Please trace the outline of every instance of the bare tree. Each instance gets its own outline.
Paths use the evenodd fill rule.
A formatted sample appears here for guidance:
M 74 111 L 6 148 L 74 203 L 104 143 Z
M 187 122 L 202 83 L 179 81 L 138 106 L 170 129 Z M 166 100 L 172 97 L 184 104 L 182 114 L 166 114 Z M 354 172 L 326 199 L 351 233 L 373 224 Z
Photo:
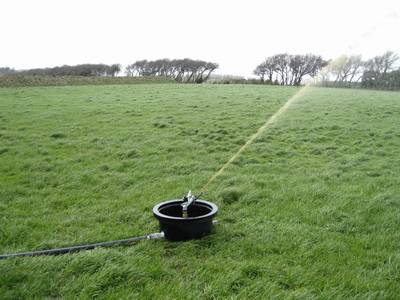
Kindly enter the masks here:
M 312 54 L 308 54 L 304 55 L 293 55 L 289 57 L 289 65 L 291 70 L 291 74 L 290 85 L 300 85 L 304 77 L 307 76 L 313 77 L 328 63 L 323 60 L 321 56 L 316 55 Z
M 379 77 L 386 75 L 387 72 L 393 70 L 395 64 L 399 58 L 399 56 L 393 52 L 392 51 L 388 51 L 383 54 L 384 55 L 379 56 L 375 56 L 375 57 L 367 61 L 366 66 L 367 71 L 375 73 Z
M 289 54 L 285 53 L 283 54 L 279 54 L 272 56 L 272 60 L 275 65 L 276 66 L 275 71 L 279 76 L 281 85 L 288 85 L 289 83 L 290 69 L 289 62 L 290 64 L 290 59 Z
M 118 75 L 118 74 L 121 70 L 121 65 L 119 64 L 113 64 L 109 66 L 106 70 L 106 75 L 109 76 L 114 77 Z
M 274 74 L 279 78 L 279 83 L 282 85 L 300 85 L 305 76 L 313 77 L 325 66 L 327 62 L 323 60 L 321 56 L 311 54 L 301 55 L 291 55 L 284 53 L 285 54 L 280 54 L 269 57 L 266 60 L 256 67 L 253 73 L 261 78 L 259 79 L 263 82 L 266 75 L 270 83 L 272 83 Z
M 260 77 L 260 81 L 263 82 L 264 82 L 266 73 L 267 73 L 267 69 L 266 68 L 265 63 L 261 63 L 261 64 L 257 66 L 255 70 L 252 72 L 256 75 Z
M 135 76 L 136 68 L 134 65 L 135 64 L 131 64 L 127 66 L 126 65 L 125 72 L 126 76 Z
M 348 83 L 358 82 L 361 78 L 365 63 L 362 60 L 361 55 L 353 55 L 351 56 L 343 55 L 329 63 L 328 72 L 330 75 L 334 77 L 333 85 L 342 86 Z
M 359 82 L 362 77 L 363 70 L 365 65 L 365 62 L 363 62 L 361 55 L 355 55 L 349 57 L 349 63 L 351 67 L 350 66 L 349 82 Z
M 218 64 L 210 62 L 209 61 L 206 65 L 206 71 L 207 73 L 203 79 L 203 81 L 207 81 L 209 78 L 212 72 L 214 72 L 219 66 Z

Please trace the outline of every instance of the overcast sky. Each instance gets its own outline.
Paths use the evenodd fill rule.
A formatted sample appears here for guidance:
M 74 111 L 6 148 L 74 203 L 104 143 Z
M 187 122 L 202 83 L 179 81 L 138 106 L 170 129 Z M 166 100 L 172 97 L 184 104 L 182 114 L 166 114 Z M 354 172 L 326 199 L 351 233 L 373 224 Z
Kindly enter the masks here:
M 217 73 L 249 76 L 257 64 L 267 56 L 282 52 L 294 54 L 315 53 L 327 58 L 333 58 L 343 54 L 362 54 L 365 59 L 391 49 L 400 54 L 400 0 L 359 1 L 355 0 L 296 0 L 259 1 L 255 0 L 236 1 L 232 0 L 141 0 L 112 0 L 108 1 L 92 0 L 1 0 L 0 28 L 1 32 L 0 65 L 18 69 L 55 66 L 64 64 L 97 63 L 120 63 L 125 65 L 139 59 L 186 58 L 201 59 L 219 63 L 220 67 Z

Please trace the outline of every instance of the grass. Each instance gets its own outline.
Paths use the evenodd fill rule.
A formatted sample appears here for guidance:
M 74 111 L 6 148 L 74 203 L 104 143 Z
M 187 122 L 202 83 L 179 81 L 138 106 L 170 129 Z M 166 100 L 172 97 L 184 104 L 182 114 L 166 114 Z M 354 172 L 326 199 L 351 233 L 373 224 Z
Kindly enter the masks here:
M 5 87 L 21 87 L 44 86 L 58 86 L 81 85 L 86 85 L 125 84 L 168 83 L 174 83 L 175 81 L 171 79 L 160 77 L 114 77 L 92 76 L 62 76 L 28 75 L 9 75 L 7 76 L 0 76 L 0 88 Z
M 400 176 L 400 93 L 375 91 L 315 88 L 292 105 L 285 114 L 244 152 L 210 187 L 206 198 L 218 204 L 220 224 L 214 234 L 199 240 L 185 242 L 145 241 L 131 246 L 103 249 L 62 256 L 12 259 L 0 261 L 0 299 L 51 298 L 178 299 L 258 298 L 299 299 L 396 299 L 400 293 Z M 276 110 L 299 89 L 290 87 L 237 85 L 110 85 L 24 88 L 5 88 L 0 90 L 0 253 L 33 250 L 130 237 L 158 231 L 157 224 L 150 211 L 156 203 L 182 196 L 189 188 L 197 192 L 207 181 Z

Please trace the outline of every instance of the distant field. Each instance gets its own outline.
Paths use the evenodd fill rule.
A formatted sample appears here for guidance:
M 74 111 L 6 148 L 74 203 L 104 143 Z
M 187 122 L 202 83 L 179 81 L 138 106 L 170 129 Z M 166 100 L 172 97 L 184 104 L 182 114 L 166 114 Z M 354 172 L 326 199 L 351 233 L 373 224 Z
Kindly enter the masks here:
M 21 258 L 0 261 L 0 299 L 40 298 L 191 299 L 243 299 L 338 299 L 397 299 L 400 290 L 400 93 L 358 90 L 314 88 L 300 99 L 211 185 L 205 198 L 220 205 L 219 224 L 215 233 L 200 240 L 184 242 L 146 241 L 127 247 L 110 248 L 54 257 Z M 0 253 L 33 250 L 130 237 L 158 231 L 151 209 L 158 202 L 182 196 L 189 188 L 197 192 L 207 181 L 271 115 L 275 113 L 298 89 L 293 87 L 238 85 L 138 85 L 125 85 L 7 88 L 0 89 Z
M 117 84 L 134 84 L 157 83 L 175 83 L 175 81 L 171 79 L 159 77 L 113 77 L 91 76 L 43 76 L 35 75 L 37 76 L 21 75 L 10 75 L 8 76 L 0 76 L 0 87 L 22 87 L 45 86 L 57 86 L 80 85 L 94 85 Z

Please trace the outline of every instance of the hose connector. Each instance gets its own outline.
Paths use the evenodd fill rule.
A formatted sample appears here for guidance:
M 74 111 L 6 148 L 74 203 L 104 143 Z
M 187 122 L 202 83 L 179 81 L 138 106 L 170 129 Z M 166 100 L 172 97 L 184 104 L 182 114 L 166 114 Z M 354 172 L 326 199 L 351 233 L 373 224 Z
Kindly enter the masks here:
M 164 232 L 160 231 L 162 232 L 156 233 L 154 233 L 147 235 L 147 239 L 151 240 L 154 239 L 163 239 L 165 236 Z

